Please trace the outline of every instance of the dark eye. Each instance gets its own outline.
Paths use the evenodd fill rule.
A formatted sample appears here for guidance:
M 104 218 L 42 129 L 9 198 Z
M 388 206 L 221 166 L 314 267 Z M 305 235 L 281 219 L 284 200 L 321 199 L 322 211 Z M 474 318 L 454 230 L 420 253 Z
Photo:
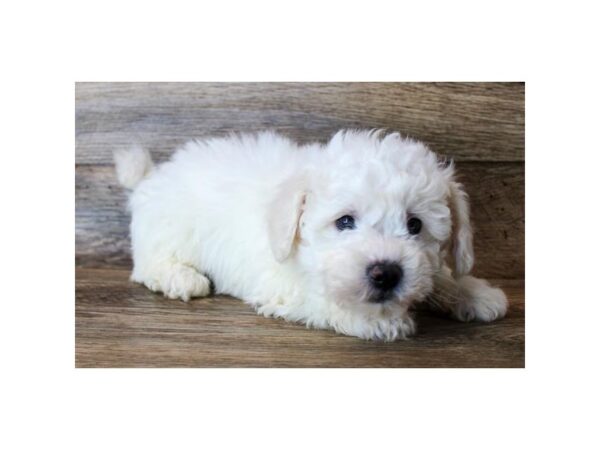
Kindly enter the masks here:
M 339 218 L 334 222 L 336 226 L 340 231 L 348 229 L 354 229 L 355 227 L 355 218 L 349 215 L 346 215 Z
M 407 225 L 408 230 L 411 235 L 416 235 L 420 233 L 422 226 L 422 221 L 415 217 L 413 217 L 408 220 Z

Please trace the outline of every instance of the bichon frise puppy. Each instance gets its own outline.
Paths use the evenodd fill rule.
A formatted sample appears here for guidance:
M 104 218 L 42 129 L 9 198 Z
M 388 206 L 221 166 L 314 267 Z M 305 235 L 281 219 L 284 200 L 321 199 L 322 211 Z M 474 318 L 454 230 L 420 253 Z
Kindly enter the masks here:
M 427 300 L 461 320 L 491 321 L 506 315 L 507 300 L 503 292 L 483 280 L 468 276 L 474 262 L 468 200 L 460 184 L 456 183 L 452 164 L 444 164 L 423 144 L 394 133 L 340 130 L 327 144 L 299 145 L 273 132 L 192 141 L 176 152 L 170 160 L 154 168 L 148 152 L 140 148 L 115 153 L 118 180 L 132 191 L 129 204 L 132 213 L 131 232 L 134 267 L 131 279 L 171 298 L 185 300 L 209 295 L 212 281 L 215 292 L 235 296 L 256 307 L 259 313 L 367 339 L 396 340 L 416 331 L 409 309 L 416 302 Z

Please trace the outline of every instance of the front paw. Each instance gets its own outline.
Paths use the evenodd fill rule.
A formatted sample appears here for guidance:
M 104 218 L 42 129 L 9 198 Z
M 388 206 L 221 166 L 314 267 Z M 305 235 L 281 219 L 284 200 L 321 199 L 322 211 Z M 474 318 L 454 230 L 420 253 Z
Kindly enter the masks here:
M 458 281 L 461 299 L 452 309 L 453 316 L 462 321 L 469 321 L 476 320 L 486 322 L 494 321 L 505 316 L 508 308 L 508 301 L 505 294 L 501 289 L 490 286 L 487 281 L 469 276 L 463 276 Z
M 389 342 L 406 339 L 415 333 L 416 329 L 415 323 L 412 317 L 406 314 L 402 317 L 394 317 L 377 319 L 366 321 L 356 318 L 349 320 L 336 321 L 332 323 L 332 327 L 339 333 L 355 336 L 363 339 Z

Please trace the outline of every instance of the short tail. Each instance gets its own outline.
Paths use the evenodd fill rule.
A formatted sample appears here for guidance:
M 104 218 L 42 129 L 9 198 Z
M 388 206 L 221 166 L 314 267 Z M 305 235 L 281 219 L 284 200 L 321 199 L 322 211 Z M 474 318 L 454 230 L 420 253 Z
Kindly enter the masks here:
M 146 177 L 152 170 L 154 166 L 150 155 L 148 151 L 139 146 L 135 146 L 126 150 L 118 150 L 114 152 L 114 158 L 116 169 L 117 177 L 120 183 L 125 187 L 129 189 L 134 189 L 142 179 Z

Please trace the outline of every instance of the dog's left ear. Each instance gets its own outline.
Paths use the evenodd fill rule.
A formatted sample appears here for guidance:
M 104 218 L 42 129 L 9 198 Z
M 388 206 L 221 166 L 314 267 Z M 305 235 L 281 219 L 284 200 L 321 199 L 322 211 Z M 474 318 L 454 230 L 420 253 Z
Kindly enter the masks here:
M 282 184 L 279 188 L 273 200 L 269 206 L 267 215 L 269 238 L 271 249 L 277 261 L 282 262 L 290 256 L 297 235 L 300 218 L 305 200 L 305 193 L 298 179 L 292 179 Z
M 472 231 L 470 220 L 470 215 L 468 197 L 461 184 L 454 181 L 450 181 L 450 191 L 449 204 L 452 216 L 452 253 L 454 261 L 454 272 L 456 277 L 467 274 L 472 270 L 474 262 L 474 257 Z

